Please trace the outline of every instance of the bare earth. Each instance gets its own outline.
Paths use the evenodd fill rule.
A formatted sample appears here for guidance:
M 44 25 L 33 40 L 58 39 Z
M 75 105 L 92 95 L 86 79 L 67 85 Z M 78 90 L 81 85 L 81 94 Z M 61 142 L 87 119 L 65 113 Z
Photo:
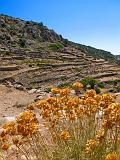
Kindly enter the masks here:
M 4 117 L 10 117 L 15 116 L 17 115 L 23 111 L 24 111 L 24 110 L 26 106 L 27 105 L 33 102 L 36 96 L 36 94 L 30 94 L 26 92 L 28 91 L 23 91 L 17 90 L 13 88 L 9 88 L 4 85 L 0 85 L 0 119 Z

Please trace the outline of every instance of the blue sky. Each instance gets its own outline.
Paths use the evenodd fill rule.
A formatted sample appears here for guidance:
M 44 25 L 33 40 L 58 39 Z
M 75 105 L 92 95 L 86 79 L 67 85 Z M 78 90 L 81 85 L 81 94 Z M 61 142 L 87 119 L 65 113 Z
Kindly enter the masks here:
M 41 22 L 41 21 L 50 28 L 54 29 L 56 32 L 62 35 L 66 38 L 75 42 L 77 42 L 95 47 L 103 49 L 110 51 L 114 54 L 120 54 L 120 0 L 0 0 L 0 13 L 6 14 L 11 16 L 20 18 L 26 20 L 31 20 L 39 22 Z

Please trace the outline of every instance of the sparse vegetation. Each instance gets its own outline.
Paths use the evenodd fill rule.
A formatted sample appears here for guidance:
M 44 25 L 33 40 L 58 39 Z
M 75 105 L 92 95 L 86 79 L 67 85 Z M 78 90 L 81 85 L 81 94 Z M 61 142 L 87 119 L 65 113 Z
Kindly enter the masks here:
M 26 46 L 26 42 L 25 39 L 19 39 L 19 43 L 22 48 Z
M 51 87 L 50 87 L 46 89 L 46 92 L 49 93 L 51 92 Z
M 58 88 L 70 87 L 70 83 L 68 82 L 64 82 L 66 83 L 62 83 L 58 85 Z
M 61 79 L 63 81 L 67 79 L 67 78 L 65 75 L 61 76 L 60 80 Z
M 58 51 L 63 48 L 63 45 L 59 43 L 53 43 L 55 44 L 50 44 L 48 48 L 53 51 Z
M 77 72 L 81 72 L 82 68 L 75 68 L 76 73 Z

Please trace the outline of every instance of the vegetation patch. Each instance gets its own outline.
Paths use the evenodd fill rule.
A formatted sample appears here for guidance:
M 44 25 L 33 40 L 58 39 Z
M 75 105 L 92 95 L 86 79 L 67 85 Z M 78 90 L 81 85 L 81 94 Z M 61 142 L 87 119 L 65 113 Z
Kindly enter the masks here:
M 63 45 L 59 43 L 53 43 L 55 44 L 51 44 L 47 47 L 51 50 L 54 51 L 58 51 L 63 48 Z
M 72 91 L 74 88 L 75 93 L 71 95 L 71 89 L 67 87 L 62 89 L 56 87 L 51 89 L 52 97 L 38 101 L 35 103 L 28 106 L 26 111 L 17 116 L 15 120 L 7 123 L 2 126 L 0 135 L 1 139 L 0 150 L 1 148 L 1 155 L 0 153 L 1 160 L 17 159 L 34 160 L 120 160 L 120 114 L 119 110 L 120 108 L 120 104 L 115 102 L 116 100 L 116 96 L 111 94 L 106 94 L 100 95 L 96 93 L 94 89 L 88 90 L 81 98 L 77 93 L 82 89 L 83 85 L 77 82 L 72 85 Z M 34 109 L 39 111 L 40 115 L 35 113 Z M 42 126 L 40 120 L 42 116 L 43 122 Z

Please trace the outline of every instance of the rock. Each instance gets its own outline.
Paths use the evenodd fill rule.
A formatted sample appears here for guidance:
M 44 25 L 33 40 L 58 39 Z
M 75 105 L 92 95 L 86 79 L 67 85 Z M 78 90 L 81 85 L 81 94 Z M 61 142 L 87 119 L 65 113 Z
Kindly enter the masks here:
M 36 102 L 39 100 L 43 99 L 43 96 L 38 96 L 33 100 Z
M 28 91 L 29 94 L 36 93 L 37 89 L 32 89 Z
M 45 96 L 45 98 L 48 98 L 52 96 L 52 94 L 50 93 L 46 93 Z
M 39 89 L 35 91 L 37 92 L 35 93 L 39 93 L 43 92 Z
M 18 81 L 19 82 L 15 82 L 14 84 L 18 84 L 23 86 L 23 83 L 22 83 Z
M 1 26 L 5 26 L 5 22 L 4 19 L 0 19 L 0 24 Z
M 20 90 L 24 90 L 24 87 L 23 86 L 19 84 L 15 84 L 14 86 L 15 88 Z
M 75 91 L 76 90 L 71 90 L 71 93 L 69 94 L 74 95 L 76 94 Z
M 7 87 L 13 87 L 12 83 L 10 81 L 6 81 L 5 84 Z
M 12 117 L 4 117 L 4 118 L 6 122 L 13 121 L 17 118 L 14 116 L 10 116 Z

